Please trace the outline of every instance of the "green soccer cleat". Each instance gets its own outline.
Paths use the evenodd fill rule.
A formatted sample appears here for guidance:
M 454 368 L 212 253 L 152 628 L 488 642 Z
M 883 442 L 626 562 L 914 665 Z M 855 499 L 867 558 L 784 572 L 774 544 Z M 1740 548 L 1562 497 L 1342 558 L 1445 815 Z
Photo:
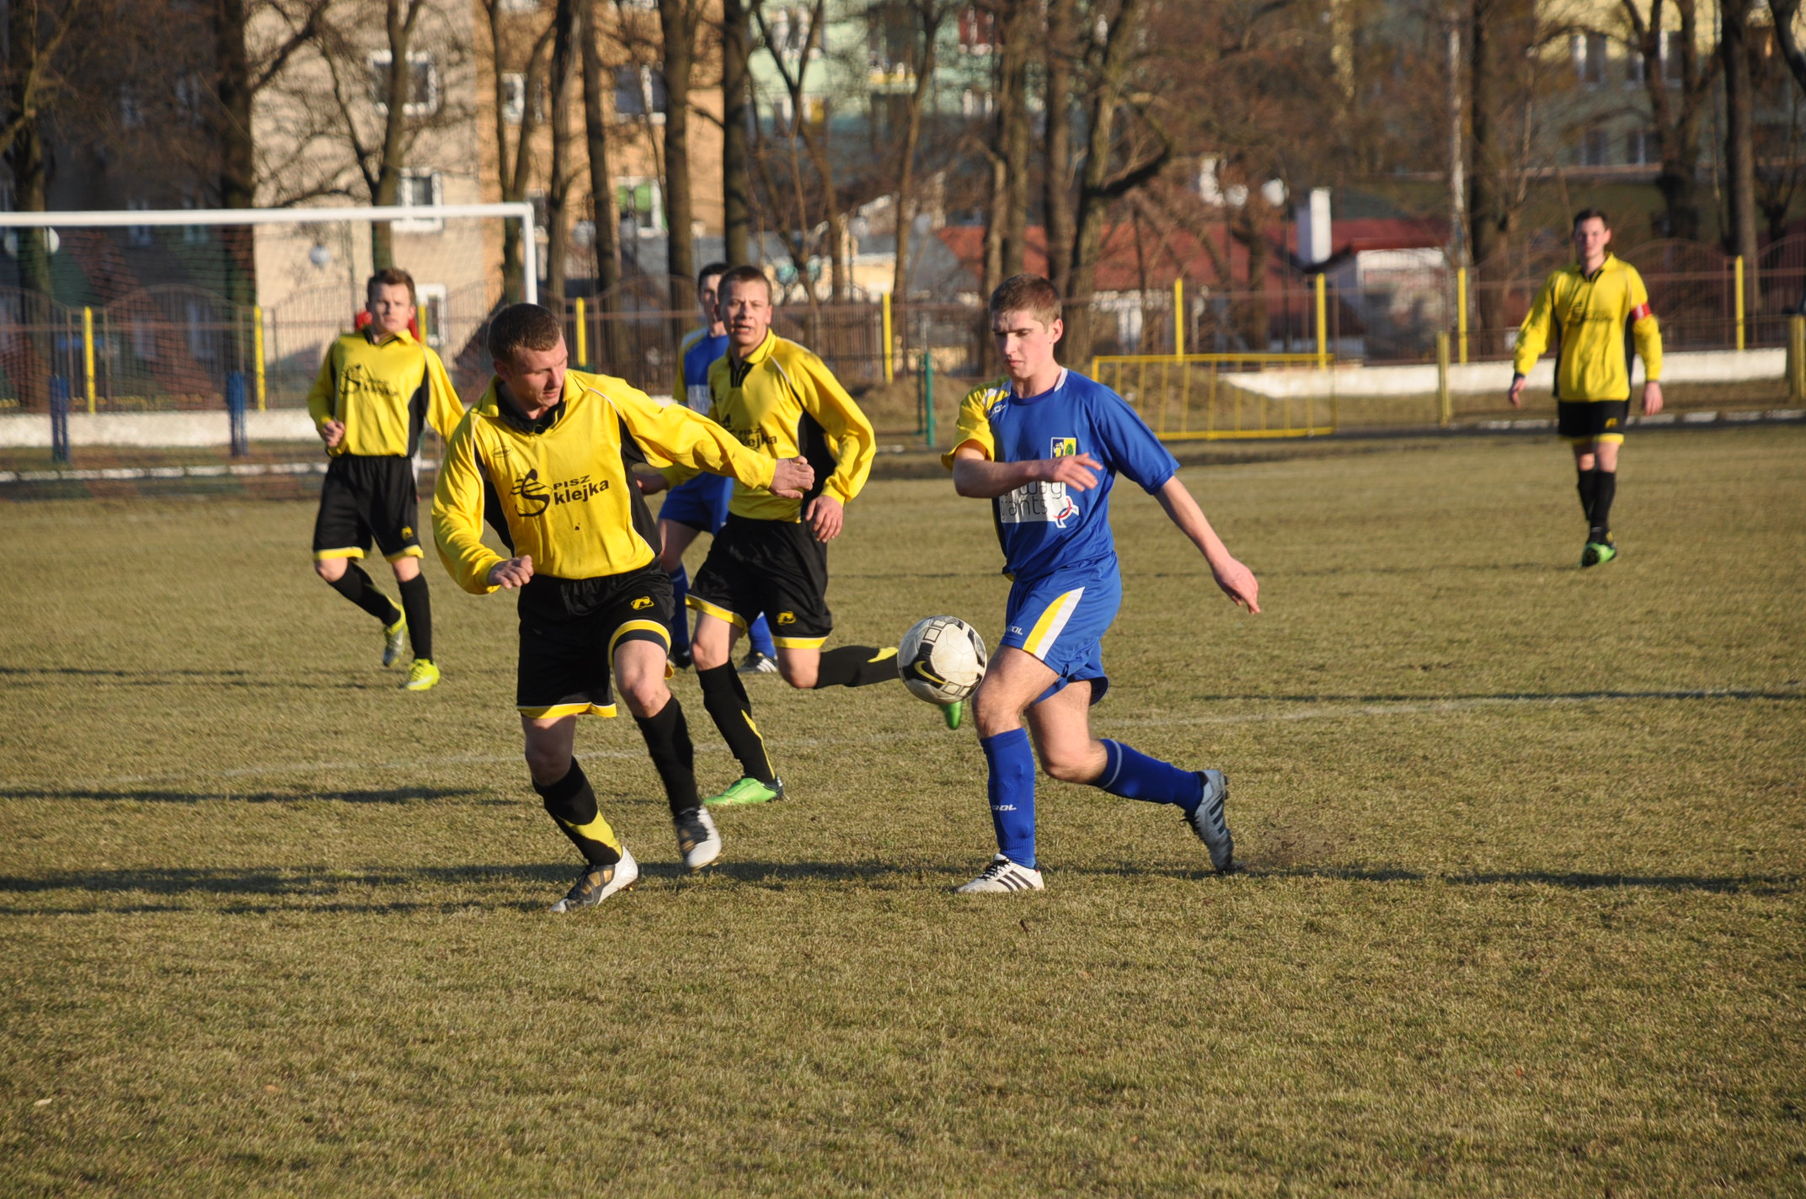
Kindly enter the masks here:
M 385 642 L 382 657 L 382 667 L 388 668 L 394 665 L 400 658 L 407 644 L 407 626 L 405 615 L 399 615 L 392 625 L 385 626 L 384 631 Z
M 941 710 L 946 727 L 950 730 L 956 730 L 961 727 L 966 706 L 965 701 L 961 700 L 941 706 Z
M 416 692 L 429 690 L 439 682 L 441 677 L 440 671 L 430 659 L 417 659 L 413 662 L 407 678 L 402 685 L 403 689 Z
M 784 797 L 784 788 L 781 780 L 775 778 L 770 784 L 751 777 L 743 777 L 720 794 L 704 799 L 706 805 L 720 807 L 756 805 L 779 800 Z
M 1584 548 L 1580 561 L 1581 568 L 1587 568 L 1609 562 L 1619 555 L 1614 543 L 1609 542 L 1588 542 Z

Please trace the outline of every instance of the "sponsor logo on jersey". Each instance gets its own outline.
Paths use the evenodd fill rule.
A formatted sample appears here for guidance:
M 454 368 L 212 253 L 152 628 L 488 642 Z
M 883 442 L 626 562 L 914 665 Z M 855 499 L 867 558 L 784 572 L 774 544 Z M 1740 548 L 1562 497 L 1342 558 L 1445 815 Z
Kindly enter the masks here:
M 572 480 L 561 480 L 553 484 L 552 499 L 553 504 L 581 503 L 608 490 L 610 486 L 610 479 L 593 479 L 588 475 L 582 475 Z
M 633 598 L 630 602 L 630 607 L 635 610 L 642 610 L 653 606 L 653 600 L 649 597 L 642 596 Z
M 1027 484 L 999 498 L 997 509 L 999 522 L 1005 524 L 1051 523 L 1062 529 L 1079 515 L 1079 509 L 1062 483 L 1040 481 Z
M 511 490 L 511 494 L 516 501 L 517 509 L 523 517 L 534 518 L 544 513 L 551 503 L 551 496 L 540 482 L 537 469 L 530 469 L 527 474 L 516 482 Z

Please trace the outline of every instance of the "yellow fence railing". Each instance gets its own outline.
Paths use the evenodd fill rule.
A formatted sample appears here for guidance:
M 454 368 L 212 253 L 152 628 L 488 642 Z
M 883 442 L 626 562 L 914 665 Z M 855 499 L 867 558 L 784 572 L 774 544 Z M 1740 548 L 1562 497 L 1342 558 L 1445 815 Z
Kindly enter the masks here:
M 1248 385 L 1256 374 L 1275 368 L 1314 368 L 1334 361 L 1323 353 L 1209 353 L 1195 354 L 1097 356 L 1092 361 L 1091 376 L 1126 398 L 1160 438 L 1169 439 L 1287 438 L 1329 435 L 1336 430 L 1334 395 L 1273 396 Z

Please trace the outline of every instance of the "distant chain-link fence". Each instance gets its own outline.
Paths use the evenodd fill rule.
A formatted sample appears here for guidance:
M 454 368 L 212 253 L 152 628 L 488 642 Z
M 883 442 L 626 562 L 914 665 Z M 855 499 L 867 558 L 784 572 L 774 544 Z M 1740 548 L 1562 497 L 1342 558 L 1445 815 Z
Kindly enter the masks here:
M 47 411 L 53 388 L 61 388 L 76 412 L 214 409 L 238 386 L 253 407 L 301 407 L 330 337 L 351 327 L 357 299 L 334 287 L 294 297 L 281 308 L 236 309 L 221 296 L 190 285 L 150 286 L 100 307 L 69 307 L 17 288 L 0 288 L 0 411 Z M 1541 280 L 1560 259 L 1487 265 L 1460 272 L 1399 253 L 1323 282 L 1302 276 L 1294 286 L 1235 290 L 1193 283 L 1073 301 L 1090 308 L 1094 355 L 1224 354 L 1260 361 L 1271 355 L 1325 353 L 1341 364 L 1433 362 L 1439 333 L 1448 335 L 1455 363 L 1503 359 Z M 981 305 L 868 300 L 833 304 L 791 303 L 777 310 L 773 327 L 818 352 L 849 388 L 885 413 L 881 426 L 921 429 L 949 416 L 966 384 L 998 371 Z M 1752 348 L 1786 344 L 1789 315 L 1806 308 L 1806 237 L 1771 245 L 1754 265 L 1739 265 L 1708 245 L 1655 241 L 1626 253 L 1647 281 L 1669 350 Z M 680 338 L 700 322 L 696 311 L 671 308 L 671 279 L 637 279 L 612 294 L 565 302 L 573 363 L 626 378 L 651 393 L 678 392 Z M 483 287 L 422 298 L 421 332 L 446 358 L 460 389 L 471 399 L 489 372 L 481 338 L 496 301 Z

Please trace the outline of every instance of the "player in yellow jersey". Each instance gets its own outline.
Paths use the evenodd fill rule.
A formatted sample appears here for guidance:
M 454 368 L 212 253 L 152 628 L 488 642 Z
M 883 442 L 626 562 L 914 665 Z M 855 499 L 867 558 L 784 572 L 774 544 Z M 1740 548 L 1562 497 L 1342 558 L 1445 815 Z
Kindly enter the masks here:
M 805 460 L 753 454 L 711 421 L 680 404 L 662 405 L 618 378 L 570 370 L 559 318 L 536 304 L 515 304 L 496 314 L 487 337 L 496 378 L 451 437 L 432 504 L 435 540 L 444 565 L 462 588 L 477 594 L 519 588 L 519 650 L 516 695 L 530 777 L 548 812 L 582 854 L 586 864 L 555 913 L 591 906 L 637 881 L 639 867 L 602 814 L 594 791 L 573 753 L 577 714 L 614 715 L 611 686 L 617 686 L 638 726 L 664 788 L 686 868 L 699 870 L 720 855 L 721 839 L 697 795 L 690 736 L 681 706 L 667 686 L 671 583 L 657 563 L 657 531 L 633 481 L 634 466 L 732 474 L 743 488 L 798 498 L 814 479 Z M 513 555 L 505 558 L 481 540 L 488 513 Z
M 415 528 L 418 506 L 412 460 L 425 422 L 447 438 L 463 412 L 440 357 L 409 332 L 416 313 L 415 283 L 406 271 L 390 268 L 373 275 L 367 283 L 368 326 L 334 339 L 308 397 L 309 412 L 330 456 L 312 541 L 315 572 L 342 595 L 384 625 L 383 666 L 399 660 L 404 640 L 410 641 L 414 658 L 404 689 L 424 692 L 441 677 L 433 656 L 429 594 L 418 565 L 422 552 Z M 390 563 L 400 592 L 400 607 L 388 599 L 354 560 L 364 557 L 372 539 Z
M 781 675 L 793 688 L 853 687 L 898 680 L 894 648 L 851 646 L 821 649 L 834 624 L 827 602 L 827 544 L 844 530 L 844 506 L 858 495 L 868 476 L 874 451 L 873 427 L 853 400 L 817 355 L 773 333 L 770 285 L 760 268 L 742 265 L 725 272 L 719 284 L 718 309 L 728 335 L 727 353 L 710 367 L 711 416 L 744 446 L 775 459 L 801 454 L 815 468 L 814 486 L 800 500 L 741 485 L 735 487 L 725 519 L 693 584 L 687 603 L 699 613 L 693 637 L 694 664 L 706 707 L 740 765 L 744 777 L 705 802 L 715 805 L 755 804 L 782 798 L 783 789 L 752 718 L 749 699 L 731 664 L 734 642 L 761 610 L 769 617 Z
M 1520 406 L 1528 372 L 1554 336 L 1557 355 L 1554 392 L 1558 405 L 1558 433 L 1570 443 L 1576 464 L 1580 502 L 1589 525 L 1580 563 L 1583 568 L 1607 563 L 1618 555 L 1609 524 L 1630 393 L 1630 345 L 1644 360 L 1646 379 L 1642 394 L 1642 413 L 1652 416 L 1662 410 L 1662 346 L 1659 328 L 1639 272 L 1608 252 L 1612 232 L 1604 213 L 1588 208 L 1575 215 L 1572 230 L 1577 262 L 1552 273 L 1541 287 L 1520 329 L 1508 398 L 1513 407 Z

